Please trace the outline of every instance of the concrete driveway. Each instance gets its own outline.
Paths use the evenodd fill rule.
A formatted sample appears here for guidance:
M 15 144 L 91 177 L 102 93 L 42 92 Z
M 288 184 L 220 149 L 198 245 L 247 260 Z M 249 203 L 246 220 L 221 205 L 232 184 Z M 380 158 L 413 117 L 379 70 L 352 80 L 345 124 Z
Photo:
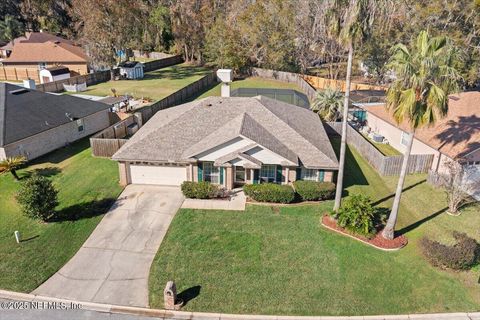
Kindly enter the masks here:
M 73 258 L 61 269 L 32 293 L 40 295 L 84 301 L 131 306 L 148 307 L 148 277 L 151 264 L 160 245 L 175 214 L 182 204 L 184 198 L 179 188 L 171 187 L 136 185 L 129 185 L 124 191 L 87 240 Z

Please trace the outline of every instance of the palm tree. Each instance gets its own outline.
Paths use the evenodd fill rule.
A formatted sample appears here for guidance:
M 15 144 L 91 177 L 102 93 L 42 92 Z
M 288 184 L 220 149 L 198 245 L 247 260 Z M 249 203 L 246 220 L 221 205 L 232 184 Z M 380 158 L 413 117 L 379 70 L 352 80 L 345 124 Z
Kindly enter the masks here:
M 389 0 L 331 0 L 327 15 L 327 24 L 330 25 L 330 30 L 337 39 L 344 45 L 348 52 L 346 83 L 343 109 L 341 143 L 339 162 L 334 209 L 336 212 L 340 207 L 343 188 L 343 181 L 345 161 L 347 134 L 347 121 L 350 96 L 352 67 L 355 46 L 369 36 L 375 19 L 382 19 L 386 16 Z
M 388 65 L 395 74 L 397 78 L 388 90 L 386 107 L 393 115 L 398 124 L 405 122 L 409 125 L 411 131 L 404 155 L 401 171 L 391 212 L 386 226 L 382 234 L 385 239 L 393 239 L 403 187 L 407 170 L 407 166 L 413 143 L 415 130 L 424 126 L 433 126 L 437 119 L 445 116 L 448 111 L 449 94 L 457 91 L 460 78 L 458 71 L 453 67 L 459 62 L 459 56 L 457 51 L 446 37 L 431 37 L 427 31 L 421 31 L 410 51 L 404 44 L 396 45 L 393 49 L 393 54 Z
M 26 162 L 26 158 L 22 156 L 17 156 L 19 157 L 9 157 L 1 161 L 0 162 L 0 171 L 7 172 L 11 172 L 11 173 L 18 182 L 19 178 L 16 172 L 17 169 Z
M 341 118 L 341 113 L 343 102 L 343 94 L 339 91 L 328 88 L 325 90 L 317 92 L 317 96 L 312 105 L 311 110 L 315 112 L 325 121 L 336 121 Z
M 23 34 L 24 29 L 22 24 L 12 16 L 10 15 L 6 15 L 3 21 L 0 21 L 0 38 L 1 38 L 8 41 L 13 43 L 14 39 Z

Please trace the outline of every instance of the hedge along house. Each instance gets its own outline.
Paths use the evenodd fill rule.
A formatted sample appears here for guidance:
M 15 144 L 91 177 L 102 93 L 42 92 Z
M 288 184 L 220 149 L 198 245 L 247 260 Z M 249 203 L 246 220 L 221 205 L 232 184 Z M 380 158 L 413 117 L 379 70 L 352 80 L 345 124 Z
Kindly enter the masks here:
M 110 106 L 106 104 L 67 95 L 56 95 L 30 89 L 6 83 L 0 83 L 0 159 L 17 156 L 25 156 L 29 161 L 56 149 L 67 145 L 72 142 L 107 128 L 110 124 L 109 116 Z
M 334 173 L 338 168 L 338 161 L 319 117 L 308 109 L 296 106 L 261 96 L 251 97 L 210 97 L 157 112 L 112 158 L 119 162 L 120 174 L 120 182 L 124 185 L 132 183 L 136 184 L 179 185 L 185 181 L 206 181 L 224 186 L 229 189 L 248 183 L 270 182 L 287 184 L 299 179 L 319 181 L 332 181 Z

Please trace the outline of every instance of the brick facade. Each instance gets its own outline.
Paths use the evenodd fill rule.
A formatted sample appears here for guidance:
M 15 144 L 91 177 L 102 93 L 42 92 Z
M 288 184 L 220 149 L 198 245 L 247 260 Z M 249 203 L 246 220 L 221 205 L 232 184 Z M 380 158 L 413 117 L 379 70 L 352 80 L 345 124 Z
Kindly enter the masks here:
M 52 151 L 65 146 L 75 141 L 93 134 L 106 128 L 110 125 L 108 110 L 101 111 L 83 118 L 83 122 L 84 130 L 81 132 L 78 131 L 76 120 L 57 127 L 42 132 L 32 136 L 4 146 L 0 152 L 0 157 L 26 156 L 28 160 L 31 160 Z

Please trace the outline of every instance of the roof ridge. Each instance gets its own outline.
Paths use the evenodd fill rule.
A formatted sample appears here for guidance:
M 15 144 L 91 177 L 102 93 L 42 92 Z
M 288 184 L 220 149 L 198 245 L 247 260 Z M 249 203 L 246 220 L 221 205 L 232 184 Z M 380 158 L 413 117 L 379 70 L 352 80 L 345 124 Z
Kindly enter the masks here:
M 269 113 L 286 125 L 289 129 L 292 132 L 303 140 L 309 145 L 318 151 L 324 158 L 324 160 L 327 160 L 333 163 L 333 161 L 324 151 L 320 149 L 316 146 L 308 139 L 291 126 L 290 124 L 283 119 L 278 116 L 274 113 L 263 103 L 262 104 L 262 99 L 268 99 L 273 101 L 278 104 L 279 103 L 286 105 L 288 105 L 288 107 L 294 106 L 300 109 L 301 110 L 307 110 L 305 108 L 291 104 L 285 103 L 287 102 L 280 101 L 260 95 L 260 96 L 253 97 L 258 101 L 259 101 L 263 108 Z M 320 123 L 323 127 L 323 124 L 320 120 Z

